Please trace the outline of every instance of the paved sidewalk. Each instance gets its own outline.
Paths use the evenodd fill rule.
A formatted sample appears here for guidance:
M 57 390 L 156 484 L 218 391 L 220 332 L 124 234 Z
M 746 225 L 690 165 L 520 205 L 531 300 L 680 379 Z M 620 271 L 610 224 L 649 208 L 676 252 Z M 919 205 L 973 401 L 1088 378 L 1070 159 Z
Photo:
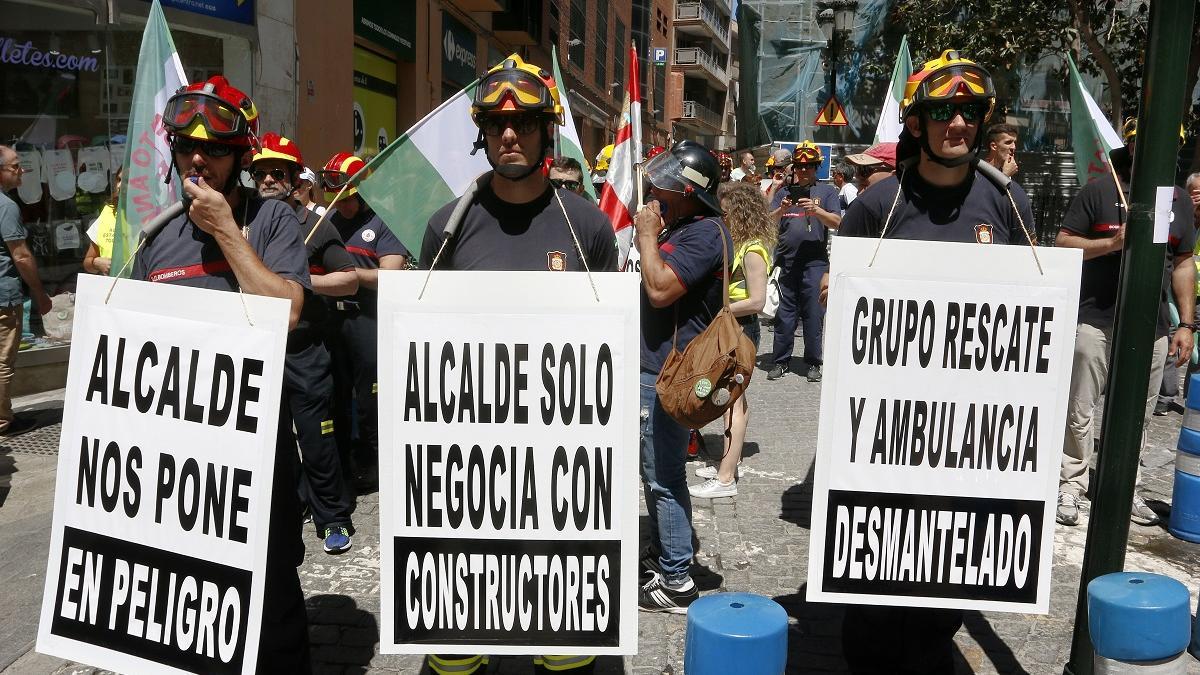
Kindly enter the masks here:
M 701 545 L 695 574 L 703 592 L 749 591 L 775 598 L 791 615 L 788 673 L 845 673 L 840 651 L 840 608 L 806 603 L 804 593 L 809 537 L 812 466 L 815 448 L 820 387 L 794 374 L 772 383 L 759 370 L 748 393 L 752 411 L 743 476 L 737 497 L 695 502 L 694 521 Z M 0 445 L 0 482 L 12 469 L 12 491 L 0 509 L 0 580 L 6 612 L 0 613 L 0 671 L 15 673 L 90 673 L 94 670 L 32 653 L 47 546 L 57 430 L 53 425 L 19 440 L 9 452 Z M 318 673 L 421 673 L 421 658 L 378 654 L 378 496 L 368 495 L 359 500 L 353 550 L 341 556 L 326 556 L 310 528 L 306 532 L 307 555 L 301 573 L 308 602 L 313 655 Z M 1058 675 L 1067 659 L 1088 513 L 1085 502 L 1082 521 L 1076 528 L 1057 527 L 1050 615 L 1040 616 L 971 612 L 957 638 L 960 673 L 1025 673 Z M 600 659 L 597 673 L 682 674 L 686 617 L 642 613 L 638 656 Z M 1161 527 L 1131 526 L 1126 569 L 1165 573 L 1190 585 L 1195 609 L 1200 546 L 1175 540 Z M 1154 507 L 1169 508 L 1175 444 L 1182 417 L 1174 413 L 1153 419 L 1144 471 L 1146 496 Z M 489 673 L 529 673 L 530 658 L 492 657 Z M 706 429 L 708 452 L 720 455 L 720 429 Z M 763 351 L 769 351 L 770 333 L 764 332 Z M 1189 673 L 1200 673 L 1200 663 L 1191 662 Z M 48 404 L 46 419 L 53 420 L 53 404 Z

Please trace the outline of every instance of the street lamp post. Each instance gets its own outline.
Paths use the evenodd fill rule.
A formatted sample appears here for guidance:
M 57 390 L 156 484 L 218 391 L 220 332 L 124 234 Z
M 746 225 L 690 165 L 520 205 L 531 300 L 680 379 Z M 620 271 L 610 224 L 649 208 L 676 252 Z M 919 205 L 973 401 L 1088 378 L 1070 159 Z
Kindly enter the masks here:
M 845 38 L 853 27 L 854 18 L 859 2 L 855 0 L 821 0 L 817 3 L 818 13 L 817 22 L 827 42 L 829 50 L 830 92 L 830 98 L 837 98 L 836 82 L 837 65 L 840 49 L 840 41 Z

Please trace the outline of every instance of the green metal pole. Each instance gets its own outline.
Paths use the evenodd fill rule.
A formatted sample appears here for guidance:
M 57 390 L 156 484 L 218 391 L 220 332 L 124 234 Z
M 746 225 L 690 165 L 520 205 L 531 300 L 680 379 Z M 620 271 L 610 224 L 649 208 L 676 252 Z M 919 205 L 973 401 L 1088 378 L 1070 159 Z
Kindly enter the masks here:
M 1164 245 L 1153 243 L 1153 208 L 1156 186 L 1174 186 L 1180 123 L 1186 95 L 1185 81 L 1193 24 L 1194 0 L 1156 0 L 1150 4 L 1150 21 L 1129 210 L 1106 397 L 1101 434 L 1101 442 L 1079 592 L 1070 660 L 1064 671 L 1070 675 L 1092 675 L 1093 653 L 1088 626 L 1087 585 L 1094 578 L 1123 569 L 1142 434 L 1155 330 L 1163 281 Z

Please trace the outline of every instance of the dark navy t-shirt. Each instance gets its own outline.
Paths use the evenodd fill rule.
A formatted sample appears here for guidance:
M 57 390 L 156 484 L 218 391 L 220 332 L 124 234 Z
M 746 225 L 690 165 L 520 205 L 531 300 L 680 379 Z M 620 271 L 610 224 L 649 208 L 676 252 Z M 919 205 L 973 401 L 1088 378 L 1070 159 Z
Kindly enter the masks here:
M 1061 227 L 1072 233 L 1091 239 L 1111 238 L 1128 219 L 1121 206 L 1115 183 L 1110 179 L 1096 179 L 1084 186 L 1069 205 Z M 1115 319 L 1115 308 L 1121 264 L 1121 250 L 1083 261 L 1082 266 L 1078 322 L 1103 329 L 1112 329 Z M 1171 272 L 1175 256 L 1190 255 L 1194 248 L 1196 236 L 1190 199 L 1181 189 L 1175 188 L 1164 266 L 1164 276 L 1156 337 L 1165 336 L 1169 330 L 1169 310 L 1167 306 L 1167 293 L 1171 292 Z M 1128 183 L 1123 186 L 1128 195 Z
M 411 253 L 379 217 L 376 213 L 363 205 L 354 218 L 346 219 L 335 211 L 329 214 L 328 220 L 333 223 L 356 267 L 366 269 L 379 269 L 379 259 L 388 255 L 399 255 L 411 258 Z M 355 297 L 356 301 L 374 304 L 378 291 L 360 286 L 359 290 Z
M 301 241 L 308 240 L 306 247 L 310 275 L 316 276 L 334 272 L 353 269 L 355 264 L 337 231 L 327 218 L 318 225 L 320 218 L 318 214 L 301 205 L 295 210 L 299 221 Z M 326 322 L 328 309 L 326 302 L 312 294 L 306 294 L 305 304 L 295 331 L 305 330 L 311 327 L 320 328 Z
M 236 291 L 239 287 L 235 276 L 214 237 L 195 226 L 184 213 L 168 222 L 137 254 L 132 275 L 134 279 L 165 283 L 172 283 L 215 290 Z M 311 290 L 307 259 L 298 221 L 292 207 L 279 200 L 263 200 L 249 192 L 242 192 L 243 202 L 233 209 L 236 222 L 250 225 L 245 232 L 248 243 L 268 269 L 285 279 L 297 282 L 306 290 Z
M 818 217 L 808 214 L 795 203 L 780 215 L 778 244 L 775 253 L 776 265 L 785 268 L 790 267 L 793 261 L 807 262 L 812 261 L 828 261 L 826 227 Z M 840 213 L 840 196 L 837 188 L 827 184 L 815 184 L 809 187 L 809 198 L 813 200 L 822 208 L 833 213 Z M 779 208 L 783 199 L 789 196 L 788 185 L 779 188 L 772 199 L 770 207 L 772 211 Z
M 969 172 L 966 180 L 957 186 L 943 187 L 928 184 L 915 169 L 904 172 L 902 190 L 887 228 L 886 237 L 898 239 L 974 243 L 1028 245 L 1028 240 L 1007 196 L 990 180 L 974 171 Z M 839 236 L 879 237 L 897 194 L 899 184 L 897 176 L 891 176 L 865 190 L 850 204 L 838 230 Z M 1029 199 L 1016 182 L 1011 184 L 1012 196 L 1031 237 L 1036 231 Z
M 678 318 L 677 348 L 681 351 L 710 324 L 723 305 L 723 245 L 730 264 L 733 260 L 732 238 L 720 218 L 714 217 L 701 217 L 674 224 L 668 232 L 666 239 L 659 244 L 659 252 L 667 266 L 674 272 L 686 291 L 674 304 L 659 309 L 651 305 L 643 285 L 641 292 L 641 368 L 642 372 L 659 373 L 670 352 Z
M 591 271 L 617 271 L 618 252 L 614 231 L 608 218 L 590 201 L 570 191 L 548 187 L 542 195 L 527 204 L 513 204 L 500 200 L 489 187 L 482 190 L 465 214 L 455 239 L 438 262 L 438 269 L 493 271 L 585 271 L 563 213 L 565 209 Z M 444 239 L 444 229 L 457 200 L 443 207 L 430 218 L 422 244 L 420 260 L 420 269 L 429 269 Z M 562 198 L 562 207 L 554 196 Z

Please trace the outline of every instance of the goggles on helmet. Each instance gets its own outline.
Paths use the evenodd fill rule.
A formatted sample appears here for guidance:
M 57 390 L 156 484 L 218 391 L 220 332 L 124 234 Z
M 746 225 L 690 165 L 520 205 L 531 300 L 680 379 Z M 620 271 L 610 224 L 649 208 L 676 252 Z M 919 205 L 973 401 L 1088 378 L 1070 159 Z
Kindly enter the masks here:
M 920 81 L 914 96 L 914 102 L 924 102 L 948 100 L 960 96 L 969 96 L 979 98 L 995 98 L 995 91 L 991 79 L 985 70 L 974 64 L 956 64 L 941 69 Z
M 501 109 L 505 101 L 511 99 L 518 109 L 533 110 L 540 110 L 552 109 L 555 105 L 549 89 L 543 81 L 529 73 L 514 69 L 506 69 L 492 73 L 485 77 L 476 90 L 474 98 L 474 105 L 481 113 Z
M 250 135 L 250 127 L 244 113 L 212 94 L 197 90 L 176 95 L 169 100 L 163 115 L 163 125 L 176 133 L 187 128 L 198 118 L 210 134 L 219 138 L 228 138 L 246 136 Z
M 323 170 L 318 172 L 322 185 L 328 190 L 339 190 L 347 184 L 352 176 L 346 172 L 340 171 L 331 171 Z
M 691 167 L 686 165 L 672 152 L 662 152 L 649 161 L 645 166 L 644 170 L 646 178 L 653 187 L 660 189 L 685 194 L 690 194 L 698 190 L 707 190 L 710 186 L 710 179 L 702 173 Z

